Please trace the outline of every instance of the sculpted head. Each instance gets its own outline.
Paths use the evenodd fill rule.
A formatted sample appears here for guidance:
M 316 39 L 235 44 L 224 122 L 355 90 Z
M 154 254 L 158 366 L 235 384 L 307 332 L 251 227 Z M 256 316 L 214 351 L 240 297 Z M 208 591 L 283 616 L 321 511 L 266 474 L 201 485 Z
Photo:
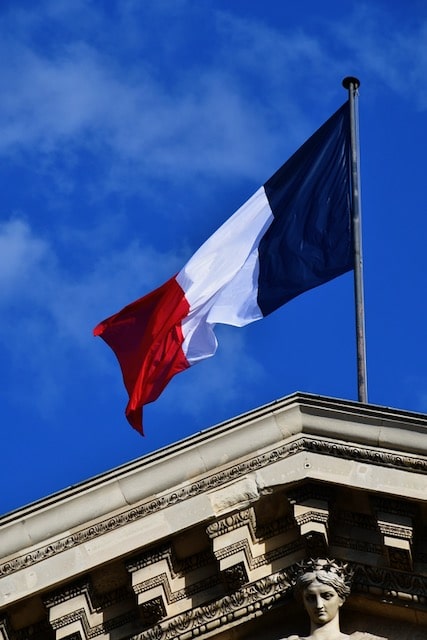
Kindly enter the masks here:
M 312 623 L 317 626 L 323 625 L 338 617 L 339 610 L 350 592 L 350 576 L 346 565 L 340 564 L 333 560 L 319 559 L 310 559 L 300 564 L 300 570 L 296 582 L 296 588 L 302 599 L 306 610 Z

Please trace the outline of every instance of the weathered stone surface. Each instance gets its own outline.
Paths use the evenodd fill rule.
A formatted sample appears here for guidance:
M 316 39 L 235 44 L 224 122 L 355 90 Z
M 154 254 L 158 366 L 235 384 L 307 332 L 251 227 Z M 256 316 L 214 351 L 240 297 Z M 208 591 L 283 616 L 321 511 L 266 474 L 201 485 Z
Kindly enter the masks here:
M 244 415 L 1 518 L 0 525 L 0 640 L 91 638 L 165 640 L 201 637 L 278 639 L 294 633 L 306 634 L 301 611 L 291 597 L 294 564 L 310 555 L 330 555 L 350 562 L 355 570 L 354 587 L 342 619 L 349 634 L 361 631 L 394 640 L 427 638 L 427 493 L 427 416 L 298 393 Z

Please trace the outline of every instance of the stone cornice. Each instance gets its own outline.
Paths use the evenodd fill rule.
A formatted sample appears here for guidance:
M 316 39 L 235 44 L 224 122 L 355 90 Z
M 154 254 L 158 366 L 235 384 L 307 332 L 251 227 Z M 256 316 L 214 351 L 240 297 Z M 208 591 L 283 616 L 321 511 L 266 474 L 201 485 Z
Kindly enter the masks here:
M 130 509 L 92 524 L 74 533 L 67 535 L 7 560 L 0 564 L 0 577 L 9 575 L 79 545 L 125 526 L 130 523 L 199 495 L 213 490 L 239 478 L 302 452 L 310 452 L 327 456 L 371 464 L 377 466 L 403 470 L 409 472 L 427 473 L 427 460 L 411 455 L 379 450 L 375 448 L 359 446 L 316 438 L 301 437 L 246 460 L 201 478 L 177 489 L 166 493 Z
M 99 487 L 139 472 L 154 465 L 160 465 L 166 460 L 191 449 L 197 451 L 210 446 L 218 437 L 225 438 L 241 429 L 247 430 L 252 424 L 257 431 L 263 421 L 263 436 L 253 442 L 258 448 L 268 446 L 280 440 L 277 436 L 282 434 L 282 438 L 293 434 L 313 431 L 318 434 L 335 437 L 334 422 L 339 428 L 338 439 L 376 445 L 395 449 L 425 455 L 425 437 L 427 433 L 427 418 L 424 414 L 346 400 L 336 399 L 298 392 L 201 431 L 195 435 L 78 484 L 5 515 L 0 518 L 0 527 L 17 519 L 21 520 L 57 503 L 95 490 Z M 240 454 L 244 455 L 244 445 L 251 439 L 247 437 L 239 441 Z M 274 429 L 264 423 L 273 417 L 277 423 Z M 212 460 L 211 468 L 219 465 L 218 460 Z M 389 431 L 393 431 L 392 438 L 386 437 Z M 363 425 L 369 427 L 368 431 L 364 430 Z M 249 441 L 248 449 L 253 449 Z
M 4 517 L 0 522 L 0 640 L 17 640 L 22 637 L 48 638 L 106 638 L 112 635 L 137 640 L 189 640 L 229 635 L 246 638 L 245 629 L 261 629 L 263 623 L 278 626 L 282 610 L 295 615 L 290 592 L 295 579 L 294 569 L 303 558 L 334 558 L 350 564 L 356 571 L 349 610 L 379 612 L 387 621 L 390 611 L 394 619 L 412 622 L 419 628 L 427 625 L 427 559 L 425 490 L 427 469 L 427 420 L 425 416 L 298 393 L 251 412 Z M 249 627 L 232 629 L 251 620 Z

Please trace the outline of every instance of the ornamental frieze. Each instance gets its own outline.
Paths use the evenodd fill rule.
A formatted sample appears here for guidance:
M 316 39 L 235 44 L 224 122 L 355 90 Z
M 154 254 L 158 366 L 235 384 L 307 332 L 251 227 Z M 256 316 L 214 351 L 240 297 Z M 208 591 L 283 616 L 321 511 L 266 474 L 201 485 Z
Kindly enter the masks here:
M 131 640 L 180 640 L 184 638 L 189 640 L 225 626 L 231 623 L 250 619 L 275 603 L 287 592 L 292 588 L 292 582 L 285 573 L 273 575 L 243 587 L 237 592 L 219 599 L 213 603 L 195 608 L 171 618 L 146 631 L 133 635 Z
M 107 518 L 97 523 L 42 546 L 30 552 L 13 558 L 0 564 L 0 576 L 6 576 L 52 557 L 56 555 L 141 519 L 149 515 L 222 486 L 236 479 L 305 451 L 346 459 L 362 461 L 383 467 L 387 466 L 412 472 L 427 472 L 427 462 L 414 456 L 404 455 L 381 451 L 368 447 L 355 447 L 354 445 L 338 444 L 322 440 L 304 437 L 237 464 L 156 498 L 152 499 L 112 517 Z

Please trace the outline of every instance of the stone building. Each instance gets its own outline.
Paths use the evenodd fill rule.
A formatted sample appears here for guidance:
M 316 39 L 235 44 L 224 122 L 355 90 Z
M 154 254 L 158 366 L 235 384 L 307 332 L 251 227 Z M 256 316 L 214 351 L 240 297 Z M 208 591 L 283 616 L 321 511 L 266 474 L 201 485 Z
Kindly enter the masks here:
M 306 557 L 331 557 L 348 563 L 354 571 L 352 592 L 341 611 L 341 630 L 353 637 L 356 631 L 391 640 L 427 640 L 427 417 L 416 413 L 305 394 L 295 394 L 260 408 L 4 516 L 0 521 L 0 640 L 125 640 L 190 640 L 194 638 L 278 640 L 291 634 L 308 635 L 307 615 L 293 593 L 295 567 Z

